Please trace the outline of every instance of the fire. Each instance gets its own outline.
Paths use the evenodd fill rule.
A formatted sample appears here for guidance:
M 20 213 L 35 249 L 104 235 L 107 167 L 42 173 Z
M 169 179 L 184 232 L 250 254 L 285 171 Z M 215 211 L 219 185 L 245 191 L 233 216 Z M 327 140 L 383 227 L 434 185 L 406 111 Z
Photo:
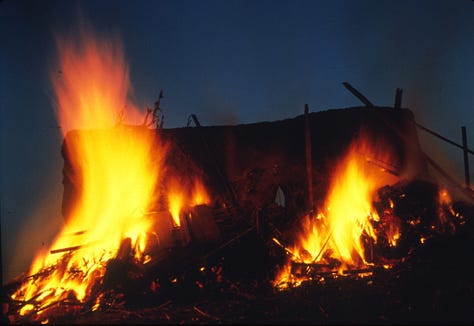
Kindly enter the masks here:
M 129 71 L 123 55 L 123 49 L 120 41 L 106 38 L 100 38 L 91 31 L 83 30 L 79 37 L 78 42 L 75 43 L 61 36 L 57 36 L 57 47 L 59 55 L 58 62 L 59 68 L 51 72 L 51 78 L 55 91 L 57 103 L 57 112 L 63 133 L 73 129 L 94 128 L 110 128 L 120 115 L 126 111 L 126 119 L 131 123 L 140 124 L 143 115 L 128 99 L 130 88 Z
M 309 214 L 305 215 L 301 224 L 301 231 L 293 248 L 289 250 L 292 262 L 321 266 L 329 270 L 337 270 L 341 275 L 345 269 L 359 269 L 372 265 L 370 257 L 367 257 L 366 248 L 377 241 L 378 236 L 373 226 L 374 222 L 379 222 L 381 218 L 372 204 L 377 188 L 396 181 L 396 177 L 389 174 L 368 164 L 369 160 L 375 157 L 379 159 L 381 154 L 374 151 L 374 147 L 368 142 L 360 138 L 351 145 L 344 159 L 335 167 L 334 172 L 324 206 L 317 215 L 313 216 Z M 301 282 L 297 275 L 290 275 L 291 268 L 286 265 L 273 284 L 281 284 L 287 282 L 297 285 Z M 383 235 L 395 243 L 399 236 L 399 231 L 395 225 Z M 390 160 L 390 155 L 384 155 L 381 160 Z
M 54 71 L 51 75 L 56 97 L 57 113 L 64 134 L 72 129 L 82 129 L 88 132 L 75 131 L 71 135 L 71 143 L 67 146 L 68 153 L 74 162 L 82 192 L 70 215 L 65 217 L 67 222 L 49 250 L 38 253 L 28 275 L 38 275 L 13 294 L 12 298 L 25 301 L 33 300 L 41 304 L 36 314 L 41 315 L 44 308 L 66 298 L 72 298 L 84 302 L 90 296 L 93 286 L 106 272 L 106 262 L 120 254 L 120 247 L 128 243 L 137 262 L 146 263 L 150 258 L 145 256 L 147 237 L 156 231 L 171 232 L 170 230 L 152 230 L 153 222 L 149 213 L 157 199 L 157 182 L 163 182 L 164 161 L 167 151 L 167 145 L 160 142 L 156 131 L 143 126 L 144 116 L 128 99 L 130 84 L 128 70 L 120 43 L 103 39 L 83 30 L 78 43 L 58 36 L 59 70 Z M 169 194 L 169 208 L 178 226 L 180 221 L 175 217 L 185 202 L 210 201 L 203 184 L 196 181 L 194 186 L 198 195 L 194 198 L 181 196 L 186 193 L 179 187 L 184 185 L 174 185 Z M 24 305 L 19 314 L 23 315 L 34 310 L 34 305 Z M 122 124 L 125 119 L 135 126 Z
M 456 224 L 464 224 L 463 216 L 458 212 L 454 209 L 451 196 L 446 188 L 441 187 L 438 192 L 438 208 L 436 225 L 434 227 L 440 231 L 447 230 L 454 234 Z
M 181 226 L 180 215 L 183 204 L 183 194 L 179 192 L 175 191 L 171 191 L 168 198 L 169 204 L 169 210 L 173 219 L 174 226 L 179 227 Z
M 208 193 L 201 180 L 194 178 L 192 185 L 187 185 L 183 188 L 183 181 L 178 182 L 175 178 L 169 183 L 168 201 L 168 205 L 170 213 L 173 219 L 174 226 L 180 227 L 181 225 L 180 215 L 186 203 L 191 206 L 196 206 L 210 203 L 210 198 Z M 185 191 L 188 189 L 189 191 Z
M 438 195 L 439 212 L 438 213 L 439 218 L 442 223 L 446 223 L 446 213 L 445 215 L 442 208 L 447 209 L 449 213 L 453 216 L 459 217 L 460 215 L 453 209 L 451 196 L 449 194 L 448 190 L 444 188 L 440 188 Z
M 210 196 L 201 180 L 195 177 L 193 186 L 191 202 L 192 206 L 196 206 L 200 205 L 209 204 L 211 201 Z

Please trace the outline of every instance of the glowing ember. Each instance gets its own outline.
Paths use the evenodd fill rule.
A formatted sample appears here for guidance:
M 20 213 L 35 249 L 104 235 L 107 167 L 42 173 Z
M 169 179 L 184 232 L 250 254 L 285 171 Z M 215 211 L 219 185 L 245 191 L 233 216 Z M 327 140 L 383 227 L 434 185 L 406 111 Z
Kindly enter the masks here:
M 455 224 L 464 224 L 463 216 L 459 213 L 455 211 L 452 204 L 452 200 L 447 189 L 441 187 L 438 193 L 438 209 L 437 216 L 438 218 L 436 227 L 439 231 L 443 231 L 447 229 L 451 232 L 455 232 Z
M 317 265 L 330 270 L 335 270 L 342 274 L 345 269 L 360 269 L 372 264 L 366 256 L 365 245 L 377 242 L 377 235 L 373 226 L 373 222 L 380 222 L 380 217 L 372 205 L 376 190 L 383 185 L 395 182 L 397 178 L 367 164 L 369 158 L 379 158 L 380 154 L 375 152 L 368 142 L 360 140 L 353 143 L 346 156 L 335 169 L 331 182 L 324 208 L 316 216 L 306 215 L 302 220 L 300 234 L 293 248 L 287 249 L 291 254 L 291 260 L 276 278 L 274 284 L 279 285 L 287 283 L 298 285 L 305 276 L 298 276 L 291 270 L 292 262 L 310 265 Z M 399 231 L 395 224 L 384 234 L 394 245 L 399 236 Z M 382 160 L 390 159 L 386 156 Z
M 105 275 L 107 261 L 117 256 L 122 245 L 128 243 L 137 263 L 145 263 L 151 258 L 145 255 L 148 236 L 155 232 L 170 232 L 170 230 L 150 230 L 156 224 L 147 213 L 162 194 L 156 194 L 157 182 L 162 182 L 163 163 L 168 148 L 159 141 L 156 131 L 143 126 L 144 116 L 127 99 L 129 87 L 128 69 L 123 56 L 120 44 L 96 37 L 83 31 L 80 40 L 77 44 L 58 36 L 59 68 L 51 74 L 57 101 L 57 111 L 63 132 L 76 128 L 91 129 L 86 132 L 75 132 L 67 149 L 79 176 L 81 192 L 79 199 L 66 219 L 67 223 L 53 243 L 52 249 L 38 253 L 29 271 L 30 275 L 36 275 L 13 295 L 13 299 L 36 303 L 24 305 L 19 314 L 23 315 L 35 309 L 40 321 L 45 308 L 66 298 L 82 301 L 89 300 L 94 283 Z M 197 202 L 191 196 L 179 197 L 186 192 L 175 186 L 168 197 L 172 199 L 169 207 L 174 219 L 186 200 Z M 201 202 L 210 200 L 202 184 L 196 180 L 195 187 Z M 137 125 L 133 127 L 122 124 L 124 119 Z M 100 294 L 94 307 L 98 307 Z M 179 218 L 174 222 L 179 226 Z

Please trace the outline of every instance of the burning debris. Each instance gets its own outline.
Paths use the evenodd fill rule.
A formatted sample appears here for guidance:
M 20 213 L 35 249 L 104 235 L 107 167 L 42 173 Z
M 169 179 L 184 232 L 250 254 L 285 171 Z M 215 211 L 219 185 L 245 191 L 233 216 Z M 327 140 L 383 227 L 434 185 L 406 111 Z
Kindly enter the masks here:
M 406 299 L 409 284 L 417 284 L 431 265 L 445 272 L 435 272 L 435 278 L 456 277 L 457 270 L 446 269 L 437 254 L 454 251 L 459 255 L 472 247 L 472 217 L 474 209 L 467 201 L 453 201 L 447 189 L 434 182 L 427 173 L 427 162 L 419 146 L 412 113 L 406 109 L 364 107 L 313 113 L 287 120 L 244 125 L 202 127 L 194 114 L 195 128 L 164 129 L 160 98 L 144 117 L 127 100 L 128 72 L 119 47 L 83 34 L 81 47 L 64 40 L 58 40 L 60 77 L 53 76 L 61 125 L 65 131 L 62 151 L 64 163 L 63 229 L 49 249 L 38 254 L 28 273 L 4 288 L 8 296 L 3 309 L 10 323 L 98 322 L 97 318 L 117 322 L 161 321 L 166 322 L 223 322 L 290 321 L 336 322 L 352 316 L 359 321 L 409 321 L 415 304 L 418 319 L 443 306 L 451 317 L 457 311 L 443 301 L 442 291 L 452 296 L 450 281 L 439 282 L 434 294 L 427 290 L 429 304 L 420 299 Z M 471 290 L 462 293 L 462 297 L 472 304 L 473 277 L 459 274 Z M 121 108 L 128 103 L 114 126 L 112 108 Z M 362 307 L 361 298 L 369 300 L 375 311 Z M 457 251 L 453 244 L 471 245 Z M 462 320 L 473 316 L 462 309 Z M 352 302 L 351 308 L 341 308 L 348 301 Z M 124 124 L 125 118 L 130 118 L 133 125 Z
M 433 183 L 421 180 L 403 180 L 392 185 L 379 188 L 375 201 L 369 200 L 372 206 L 369 210 L 360 214 L 367 219 L 364 224 L 357 221 L 350 224 L 351 229 L 342 234 L 352 236 L 348 253 L 345 257 L 340 247 L 346 244 L 345 240 L 334 241 L 333 232 L 324 231 L 335 221 L 326 222 L 327 216 L 321 213 L 314 217 L 306 215 L 302 218 L 296 245 L 292 248 L 285 246 L 278 239 L 273 238 L 274 242 L 286 252 L 289 259 L 279 272 L 273 283 L 279 289 L 298 286 L 305 281 L 318 281 L 323 282 L 329 277 L 336 278 L 351 275 L 362 277 L 372 276 L 376 270 L 388 270 L 405 262 L 413 253 L 432 239 L 454 233 L 465 224 L 466 218 L 450 200 L 446 200 L 448 196 L 446 189 L 440 189 Z M 353 216 L 355 209 L 342 216 Z M 313 253 L 309 251 L 314 248 Z
M 445 190 L 430 182 L 420 180 L 402 181 L 376 189 L 372 207 L 379 220 L 370 220 L 377 242 L 361 231 L 362 255 L 352 265 L 333 254 L 338 249 L 326 238 L 319 249 L 319 260 L 302 250 L 298 257 L 295 250 L 284 245 L 277 239 L 288 239 L 308 229 L 300 227 L 322 220 L 306 215 L 286 229 L 277 221 L 283 221 L 286 213 L 277 206 L 268 207 L 265 214 L 259 216 L 258 224 L 250 225 L 241 220 L 230 227 L 229 222 L 236 218 L 235 211 L 223 207 L 198 206 L 190 213 L 193 223 L 198 216 L 202 221 L 194 226 L 183 218 L 181 226 L 188 225 L 187 232 L 176 236 L 176 228 L 170 228 L 170 246 L 164 250 L 157 240 L 148 247 L 150 260 L 146 262 L 136 259 L 131 239 L 124 239 L 114 257 L 100 262 L 104 269 L 103 275 L 98 275 L 85 300 L 81 302 L 73 290 L 60 286 L 48 288 L 27 300 L 16 299 L 10 300 L 10 317 L 12 322 L 70 322 L 72 317 L 89 322 L 116 313 L 116 322 L 148 320 L 203 322 L 268 320 L 283 321 L 307 320 L 311 316 L 321 321 L 340 321 L 335 304 L 344 305 L 341 296 L 351 301 L 357 296 L 364 295 L 373 300 L 372 295 L 386 295 L 394 301 L 382 309 L 379 302 L 372 302 L 383 316 L 364 314 L 379 321 L 401 320 L 396 316 L 401 310 L 408 319 L 412 308 L 403 305 L 402 289 L 411 293 L 407 286 L 412 274 L 416 276 L 415 292 L 420 290 L 418 282 L 432 273 L 429 266 L 437 266 L 435 271 L 437 287 L 446 292 L 446 285 L 464 274 L 447 262 L 442 263 L 445 254 L 460 258 L 472 249 L 460 247 L 471 240 L 473 229 L 467 218 L 474 213 L 474 207 L 461 202 L 447 201 Z M 78 269 L 67 268 L 72 252 L 63 252 L 54 265 L 46 266 L 37 273 L 23 278 L 19 284 L 34 286 L 58 273 L 67 274 L 67 279 L 84 278 L 86 274 Z M 304 314 L 304 308 L 290 304 L 299 314 L 291 314 L 287 300 L 312 301 L 319 313 Z M 395 219 L 398 237 L 394 243 L 386 231 L 392 227 Z M 252 310 L 255 303 L 266 310 L 266 317 Z M 221 237 L 208 240 L 217 234 L 203 235 L 214 227 Z M 43 299 L 56 296 L 56 291 L 63 292 L 50 302 Z M 296 246 L 305 242 L 296 236 Z M 22 316 L 18 315 L 25 306 L 28 311 Z M 470 298 L 468 292 L 463 294 L 464 299 Z M 428 284 L 422 283 L 428 290 L 432 291 Z M 172 223 L 170 214 L 166 217 Z M 201 230 L 201 237 L 195 237 Z
M 18 314 L 27 320 L 46 322 L 57 309 L 68 311 L 86 307 L 95 310 L 104 305 L 109 292 L 130 286 L 143 276 L 144 268 L 155 256 L 172 247 L 184 246 L 191 236 L 194 240 L 206 237 L 208 242 L 219 236 L 217 229 L 200 206 L 210 202 L 206 189 L 197 175 L 189 176 L 168 173 L 164 164 L 168 145 L 161 141 L 158 135 L 160 128 L 153 130 L 147 121 L 151 110 L 147 111 L 143 124 L 127 125 L 123 123 L 125 112 L 121 113 L 116 125 L 112 125 L 113 108 L 120 108 L 126 102 L 129 85 L 127 68 L 122 57 L 120 46 L 83 34 L 80 45 L 58 38 L 59 64 L 62 75 L 52 77 L 56 93 L 60 123 L 64 130 L 94 128 L 85 132 L 69 131 L 68 140 L 63 149 L 65 159 L 65 197 L 75 196 L 75 203 L 70 207 L 63 207 L 66 224 L 49 250 L 38 254 L 26 279 L 11 297 L 18 305 Z M 126 117 L 139 121 L 140 116 L 133 107 L 128 107 Z M 159 109 L 159 100 L 153 112 L 154 123 Z M 193 227 L 183 228 L 184 224 L 194 218 Z M 69 192 L 68 182 L 74 182 L 74 193 Z

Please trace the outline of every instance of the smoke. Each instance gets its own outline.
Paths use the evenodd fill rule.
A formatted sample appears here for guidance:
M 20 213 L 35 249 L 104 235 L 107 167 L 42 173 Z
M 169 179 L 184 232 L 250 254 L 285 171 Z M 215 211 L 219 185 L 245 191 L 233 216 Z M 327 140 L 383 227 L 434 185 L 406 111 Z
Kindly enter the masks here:
M 35 256 L 40 250 L 49 248 L 56 235 L 62 227 L 64 221 L 61 215 L 61 210 L 62 186 L 59 184 L 50 184 L 45 186 L 44 197 L 39 199 L 38 205 L 32 209 L 31 215 L 25 219 L 21 226 L 20 230 L 13 241 L 13 245 L 8 246 L 8 250 L 4 250 L 5 260 L 6 264 L 4 267 L 3 275 L 5 283 L 7 283 L 15 278 L 28 271 L 29 267 Z M 39 197 L 42 192 L 38 192 Z
M 416 2 L 388 2 L 378 3 L 365 1 L 349 4 L 344 12 L 345 30 L 357 46 L 350 52 L 344 48 L 352 65 L 360 67 L 360 89 L 366 89 L 374 103 L 380 103 L 381 99 L 390 106 L 394 98 L 382 96 L 388 90 L 403 89 L 402 107 L 411 109 L 418 123 L 457 143 L 461 144 L 461 126 L 467 126 L 469 148 L 474 144 L 474 130 L 470 130 L 468 126 L 474 126 L 474 117 L 469 111 L 474 100 L 470 86 L 474 80 L 472 70 L 465 64 L 471 61 L 474 51 L 472 39 L 472 2 L 420 1 Z M 460 184 L 464 185 L 464 170 L 462 150 L 418 128 L 417 130 L 422 150 Z M 439 172 L 430 168 L 430 173 L 439 178 Z M 446 178 L 440 177 L 440 182 L 446 182 Z M 360 50 L 370 48 L 370 51 Z
M 211 116 L 213 120 L 216 125 L 235 125 L 239 123 L 240 123 L 239 117 L 237 113 L 238 111 L 231 107 L 227 106 L 222 109 L 214 108 L 209 110 L 207 115 Z

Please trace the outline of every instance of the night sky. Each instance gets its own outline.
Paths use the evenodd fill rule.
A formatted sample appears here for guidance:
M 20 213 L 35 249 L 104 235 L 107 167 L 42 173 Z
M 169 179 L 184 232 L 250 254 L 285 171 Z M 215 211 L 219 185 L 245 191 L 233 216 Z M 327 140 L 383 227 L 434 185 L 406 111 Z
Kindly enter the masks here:
M 31 260 L 40 246 L 46 246 L 63 222 L 60 211 L 62 195 L 62 161 L 60 150 L 62 138 L 52 105 L 53 90 L 48 75 L 54 67 L 55 50 L 54 33 L 74 32 L 81 14 L 99 33 L 121 36 L 134 92 L 134 102 L 141 107 L 152 106 L 162 88 L 165 96 L 162 102 L 165 128 L 185 127 L 190 113 L 196 114 L 202 125 L 236 124 L 292 118 L 303 113 L 305 103 L 313 111 L 360 106 L 360 102 L 341 85 L 348 82 L 368 97 L 377 106 L 393 106 L 396 87 L 403 89 L 402 107 L 411 109 L 419 123 L 457 142 L 461 143 L 461 126 L 467 126 L 469 148 L 474 148 L 474 0 L 386 1 L 382 0 L 334 1 L 225 0 L 149 1 L 96 0 L 88 1 L 36 1 L 2 0 L 0 4 L 1 58 L 1 217 L 4 284 L 28 269 Z M 463 175 L 462 152 L 420 131 L 419 135 L 425 150 L 454 174 Z M 474 177 L 474 160 L 471 155 L 471 173 Z

